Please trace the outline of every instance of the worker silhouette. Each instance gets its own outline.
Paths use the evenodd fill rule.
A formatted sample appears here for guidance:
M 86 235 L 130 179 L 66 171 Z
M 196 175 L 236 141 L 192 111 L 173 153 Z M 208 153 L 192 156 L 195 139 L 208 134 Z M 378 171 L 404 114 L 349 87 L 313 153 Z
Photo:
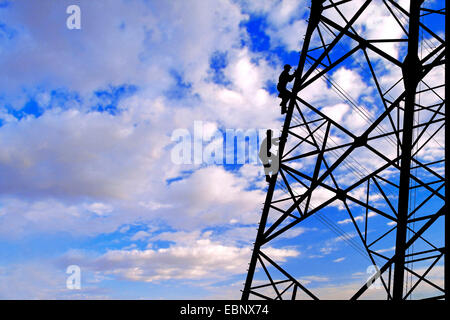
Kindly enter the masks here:
M 275 154 L 270 152 L 272 145 L 278 146 L 280 138 L 272 138 L 272 130 L 268 129 L 266 133 L 266 137 L 263 140 L 261 144 L 259 153 L 259 157 L 264 167 L 264 172 L 266 177 L 266 181 L 270 183 L 271 176 L 278 172 L 279 166 L 279 160 L 278 149 Z
M 281 108 L 281 114 L 285 114 L 287 110 L 287 102 L 288 102 L 290 98 L 290 94 L 288 90 L 286 88 L 288 83 L 292 81 L 295 77 L 296 75 L 296 71 L 291 75 L 289 73 L 292 67 L 288 64 L 286 64 L 283 71 L 282 72 L 279 77 L 279 81 L 277 87 L 277 88 L 279 92 L 278 98 L 279 96 L 282 100 L 280 104 Z

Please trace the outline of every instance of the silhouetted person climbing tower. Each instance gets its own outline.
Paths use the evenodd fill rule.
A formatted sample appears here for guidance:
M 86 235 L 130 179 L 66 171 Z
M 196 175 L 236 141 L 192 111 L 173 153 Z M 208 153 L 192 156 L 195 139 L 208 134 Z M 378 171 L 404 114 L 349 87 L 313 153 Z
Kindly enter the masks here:
M 270 172 L 272 175 L 278 172 L 279 168 L 279 161 L 278 150 L 276 154 L 272 154 L 270 151 L 272 145 L 278 146 L 280 138 L 272 138 L 272 130 L 268 129 L 265 137 L 262 142 L 259 153 L 259 157 L 264 167 L 264 172 L 266 177 L 266 181 L 269 182 L 271 177 Z
M 286 113 L 287 109 L 286 110 L 286 105 L 290 98 L 290 94 L 288 90 L 286 88 L 287 84 L 292 81 L 295 77 L 295 71 L 292 75 L 288 73 L 291 69 L 291 66 L 288 64 L 286 64 L 283 71 L 282 72 L 279 77 L 279 81 L 277 87 L 277 88 L 279 92 L 278 98 L 279 96 L 282 100 L 280 104 L 281 108 L 281 114 L 282 114 Z

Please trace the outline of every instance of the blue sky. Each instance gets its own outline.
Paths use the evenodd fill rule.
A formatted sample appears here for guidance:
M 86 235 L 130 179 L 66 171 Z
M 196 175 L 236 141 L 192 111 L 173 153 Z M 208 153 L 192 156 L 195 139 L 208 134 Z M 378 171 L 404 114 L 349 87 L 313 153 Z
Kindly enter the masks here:
M 276 82 L 283 65 L 289 63 L 295 66 L 307 23 L 309 1 L 265 0 L 157 1 L 143 0 L 91 1 L 0 1 L 0 141 L 0 298 L 98 299 L 239 299 L 265 195 L 266 184 L 259 164 L 174 164 L 172 157 L 172 132 L 182 129 L 194 133 L 194 123 L 202 121 L 206 147 L 226 129 L 259 130 L 280 129 L 283 119 L 279 113 Z M 366 269 L 370 263 L 359 251 L 341 239 L 317 219 L 311 219 L 272 244 L 268 250 L 276 261 L 296 271 L 296 276 L 327 298 L 340 298 L 367 278 Z M 371 87 L 369 74 L 360 68 L 361 56 L 355 56 L 329 75 L 375 118 L 379 105 L 369 108 L 376 95 Z M 322 83 L 305 92 L 305 97 L 318 105 L 324 113 L 335 116 L 357 133 L 367 125 L 349 106 L 344 106 L 328 85 Z M 374 1 L 370 11 L 374 18 L 359 21 L 360 32 L 369 38 L 397 32 L 379 1 Z M 348 233 L 357 242 L 353 228 L 341 207 L 331 206 L 322 212 Z M 81 267 L 82 290 L 66 289 L 66 267 L 74 264 Z M 81 30 L 67 30 L 66 7 L 75 3 L 81 7 Z M 388 68 L 383 61 L 374 60 L 386 86 L 399 77 L 399 70 Z M 382 49 L 400 59 L 405 55 L 400 46 L 389 44 Z M 386 221 L 374 216 L 372 230 L 387 228 Z M 432 21 L 433 30 L 443 35 L 443 21 Z M 333 54 L 337 56 L 353 44 L 344 42 Z M 444 1 L 430 1 L 430 8 L 440 7 Z M 440 230 L 429 235 L 439 240 Z M 392 247 L 378 248 L 392 253 Z

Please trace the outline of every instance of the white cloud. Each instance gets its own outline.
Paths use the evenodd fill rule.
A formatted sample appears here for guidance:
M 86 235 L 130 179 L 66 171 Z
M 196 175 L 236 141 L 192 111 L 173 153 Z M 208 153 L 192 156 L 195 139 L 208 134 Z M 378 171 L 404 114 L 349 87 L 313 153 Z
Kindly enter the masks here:
M 365 215 L 358 215 L 360 216 L 355 216 L 353 217 L 355 221 L 363 222 L 365 219 Z M 348 219 L 341 220 L 336 223 L 340 224 L 348 224 L 353 222 L 351 218 L 346 218 Z M 368 213 L 367 218 L 368 218 L 372 217 L 377 216 L 377 213 L 371 211 L 371 212 Z
M 278 45 L 282 45 L 289 51 L 298 51 L 302 44 L 304 35 L 306 33 L 307 23 L 303 20 L 297 20 L 292 23 L 285 25 L 277 30 L 273 30 L 269 29 L 268 33 L 273 40 L 274 46 Z
M 86 209 L 97 214 L 101 216 L 111 212 L 113 209 L 112 207 L 108 205 L 103 203 L 96 202 L 89 205 L 86 205 Z
M 113 117 L 104 113 L 83 113 L 73 110 L 47 112 L 37 119 L 32 118 L 4 125 L 0 131 L 2 146 L 0 153 L 0 171 L 4 178 L 0 183 L 0 189 L 3 194 L 39 195 L 69 197 L 86 196 L 124 198 L 129 197 L 129 190 L 143 190 L 145 183 L 145 179 L 157 158 L 152 152 L 156 148 L 161 148 L 169 138 L 160 136 L 156 137 L 151 127 L 147 125 L 135 127 L 120 117 Z
M 174 213 L 173 215 L 167 214 L 166 218 L 173 225 L 177 227 L 187 227 L 226 223 L 233 218 L 241 223 L 256 223 L 258 217 L 256 213 L 259 206 L 258 203 L 263 202 L 264 195 L 260 190 L 242 191 L 247 185 L 247 181 L 243 178 L 238 177 L 220 167 L 206 167 L 194 172 L 189 178 L 179 181 L 173 182 L 168 188 L 169 194 L 167 195 L 173 199 L 177 199 L 175 208 L 169 211 Z M 183 214 L 178 213 L 181 209 Z
M 109 84 L 134 83 L 141 85 L 149 84 L 148 89 L 155 94 L 175 84 L 170 75 L 171 69 L 180 72 L 190 82 L 202 79 L 209 66 L 208 61 L 211 54 L 217 50 L 226 51 L 239 41 L 239 22 L 247 17 L 242 15 L 238 6 L 230 1 L 203 2 L 205 1 L 148 3 L 140 0 L 122 1 L 109 5 L 88 1 L 78 1 L 82 11 L 82 31 L 68 31 L 65 24 L 65 3 L 43 0 L 38 3 L 16 3 L 4 22 L 18 30 L 18 39 L 10 50 L 3 52 L 1 65 L 9 82 L 1 82 L 3 88 L 13 89 L 18 86 L 37 84 L 43 80 L 49 80 L 51 85 L 63 86 L 86 93 Z M 46 20 L 39 19 L 39 12 L 45 13 Z M 27 65 L 24 69 L 17 61 L 25 61 Z
M 347 112 L 349 110 L 349 106 L 346 104 L 341 104 L 343 103 L 332 106 L 328 106 L 321 109 L 321 113 L 322 112 L 327 116 L 339 123 Z
M 150 236 L 150 233 L 149 233 L 145 231 L 141 230 L 134 234 L 130 239 L 131 241 L 135 241 L 144 240 Z
M 377 253 L 383 253 L 393 251 L 395 250 L 395 246 L 389 248 L 387 248 L 376 250 Z
M 67 265 L 61 266 L 55 266 L 52 262 L 41 259 L 37 260 L 35 259 L 22 263 L 16 263 L 4 266 L 0 266 L 0 299 L 50 299 L 77 299 L 81 300 L 88 299 L 107 299 L 111 297 L 109 290 L 97 287 L 99 281 L 104 278 L 100 275 L 90 274 L 82 270 L 82 277 L 81 290 L 69 290 L 66 286 L 66 282 L 68 275 L 66 272 Z
M 243 273 L 251 255 L 251 250 L 247 247 L 242 248 L 230 245 L 225 245 L 204 237 L 195 239 L 191 238 L 184 242 L 181 238 L 178 244 L 167 248 L 139 250 L 112 250 L 97 258 L 93 258 L 67 255 L 64 259 L 68 263 L 76 263 L 94 271 L 103 273 L 107 275 L 115 275 L 127 280 L 135 281 L 156 282 L 172 279 L 199 280 L 211 279 L 217 281 L 230 276 Z M 292 249 L 266 248 L 265 252 L 276 261 L 283 262 L 288 258 L 297 256 L 298 252 Z
M 366 85 L 362 79 L 361 75 L 356 71 L 345 67 L 341 67 L 335 71 L 332 75 L 332 80 L 351 97 L 357 101 L 362 94 L 370 94 L 370 88 Z

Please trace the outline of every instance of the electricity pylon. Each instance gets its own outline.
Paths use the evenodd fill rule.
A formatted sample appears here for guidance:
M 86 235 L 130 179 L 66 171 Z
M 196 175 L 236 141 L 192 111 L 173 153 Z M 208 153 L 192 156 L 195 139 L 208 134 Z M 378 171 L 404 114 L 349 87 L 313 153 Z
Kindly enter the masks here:
M 315 218 L 339 235 L 335 242 L 348 243 L 364 257 L 366 265 L 374 266 L 374 272 L 362 279 L 355 276 L 357 285 L 351 288 L 348 299 L 379 298 L 393 300 L 428 298 L 447 299 L 448 277 L 446 234 L 448 223 L 446 216 L 446 149 L 444 135 L 446 126 L 445 97 L 445 34 L 436 30 L 437 25 L 446 25 L 445 2 L 441 1 L 442 8 L 431 7 L 432 1 L 411 0 L 406 8 L 396 1 L 312 0 L 310 15 L 279 145 L 279 171 L 271 176 L 242 296 L 243 301 L 252 298 L 275 299 L 319 299 L 327 289 L 306 281 L 305 268 L 313 258 L 289 258 L 282 266 L 274 252 L 278 239 L 289 239 L 289 246 L 300 246 L 306 250 L 314 249 L 315 243 L 305 243 L 307 233 L 321 232 L 320 228 L 297 229 Z M 359 76 L 353 79 L 355 87 L 362 83 L 368 84 L 365 92 L 355 99 L 352 87 L 342 83 L 351 70 L 357 70 Z M 369 30 L 362 22 L 370 19 L 378 23 L 392 21 L 389 27 L 378 25 Z M 326 95 L 333 91 L 343 102 L 339 103 Z M 395 38 L 383 38 L 383 29 L 393 33 Z M 335 223 L 336 218 L 344 214 L 349 218 Z M 317 259 L 323 259 L 328 253 L 323 249 Z M 354 231 L 350 234 L 343 228 L 348 226 Z M 376 14 L 382 15 L 384 20 L 377 20 Z M 350 261 L 348 265 L 349 271 L 355 265 Z M 339 69 L 345 77 L 337 77 Z

